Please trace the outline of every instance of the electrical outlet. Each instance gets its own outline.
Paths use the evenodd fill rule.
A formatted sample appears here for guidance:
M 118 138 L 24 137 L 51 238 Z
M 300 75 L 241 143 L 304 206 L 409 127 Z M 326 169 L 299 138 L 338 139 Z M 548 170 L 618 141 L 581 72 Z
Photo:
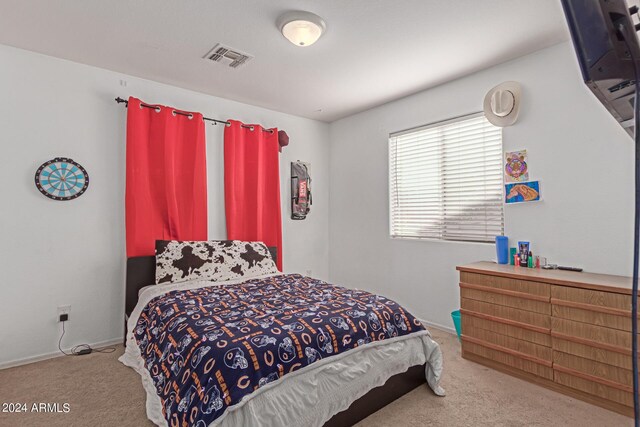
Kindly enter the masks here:
M 66 305 L 64 306 L 58 306 L 57 311 L 57 321 L 61 323 L 61 316 L 66 315 L 67 322 L 70 318 L 70 313 L 71 307 L 70 305 Z

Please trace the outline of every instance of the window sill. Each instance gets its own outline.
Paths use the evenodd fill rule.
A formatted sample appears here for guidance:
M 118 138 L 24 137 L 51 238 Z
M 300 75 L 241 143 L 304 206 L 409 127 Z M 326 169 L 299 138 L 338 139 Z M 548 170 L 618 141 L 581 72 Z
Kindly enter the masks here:
M 388 236 L 392 240 L 396 240 L 400 241 L 402 240 L 419 242 L 420 241 L 424 242 L 439 243 L 467 244 L 476 245 L 484 245 L 482 246 L 491 245 L 495 245 L 495 242 L 464 241 L 462 240 L 449 240 L 433 238 L 408 237 L 402 236 Z

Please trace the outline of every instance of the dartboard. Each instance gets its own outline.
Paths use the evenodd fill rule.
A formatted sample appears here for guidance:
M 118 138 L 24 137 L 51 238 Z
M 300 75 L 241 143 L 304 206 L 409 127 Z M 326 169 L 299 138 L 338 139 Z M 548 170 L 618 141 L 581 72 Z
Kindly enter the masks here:
M 35 176 L 35 184 L 39 191 L 44 195 L 52 199 L 62 201 L 75 199 L 85 192 L 89 184 L 89 177 L 85 169 L 79 164 L 68 158 L 56 158 L 42 164 L 37 170 Z

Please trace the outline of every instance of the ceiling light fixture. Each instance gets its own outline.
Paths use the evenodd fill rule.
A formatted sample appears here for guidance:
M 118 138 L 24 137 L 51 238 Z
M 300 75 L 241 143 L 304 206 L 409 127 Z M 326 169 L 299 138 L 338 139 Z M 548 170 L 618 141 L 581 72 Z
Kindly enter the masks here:
M 282 34 L 292 43 L 297 46 L 304 47 L 312 45 L 319 39 L 326 28 L 325 22 L 318 16 L 312 13 L 303 11 L 292 11 L 284 14 L 279 17 L 277 21 L 277 25 Z

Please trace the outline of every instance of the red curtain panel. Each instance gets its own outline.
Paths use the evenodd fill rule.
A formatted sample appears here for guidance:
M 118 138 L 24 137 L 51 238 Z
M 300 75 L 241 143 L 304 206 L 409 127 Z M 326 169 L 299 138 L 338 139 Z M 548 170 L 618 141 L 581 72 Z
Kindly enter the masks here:
M 204 123 L 200 113 L 177 114 L 175 109 L 166 106 L 144 107 L 139 99 L 131 97 L 128 101 L 126 163 L 126 240 L 128 257 L 154 255 L 156 240 L 207 240 L 207 198 L 206 149 Z
M 279 152 L 278 133 L 277 129 L 267 130 L 258 125 L 244 125 L 240 122 L 231 120 L 230 125 L 225 127 L 224 142 L 225 208 L 226 212 L 227 238 L 233 240 L 262 241 L 268 246 L 277 246 L 277 267 L 282 272 L 282 226 L 280 196 Z

